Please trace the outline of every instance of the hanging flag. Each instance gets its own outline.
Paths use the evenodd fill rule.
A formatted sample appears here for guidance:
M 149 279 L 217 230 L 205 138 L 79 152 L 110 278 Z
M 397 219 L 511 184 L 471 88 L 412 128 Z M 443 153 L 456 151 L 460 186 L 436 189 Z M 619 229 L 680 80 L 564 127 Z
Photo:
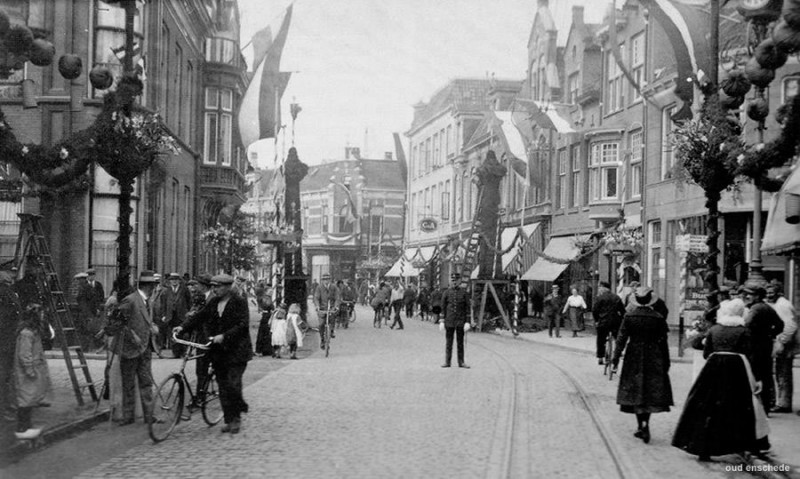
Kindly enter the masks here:
M 238 118 L 240 134 L 243 144 L 247 146 L 261 139 L 270 138 L 276 138 L 281 127 L 280 101 L 289 79 L 289 73 L 279 71 L 281 55 L 287 38 L 292 12 L 293 5 L 289 5 L 287 9 L 276 37 L 269 46 L 263 59 L 255 59 L 257 67 L 242 101 Z
M 408 169 L 403 147 L 402 144 L 399 133 L 393 133 L 393 137 L 394 141 L 396 157 L 400 167 L 401 176 L 404 183 L 407 183 L 408 175 Z
M 122 66 L 125 62 L 126 52 L 125 53 L 126 48 L 125 45 L 117 47 L 111 47 L 110 49 Z M 133 47 L 133 53 L 134 59 L 141 54 L 141 46 L 139 42 L 134 42 Z M 138 62 L 134 61 L 134 65 Z
M 707 75 L 713 59 L 709 41 L 710 25 L 710 19 L 707 7 L 710 0 L 640 0 L 642 6 L 648 9 L 652 19 L 663 28 L 672 46 L 676 62 L 677 74 L 675 93 L 684 103 L 691 103 L 698 74 L 702 71 Z

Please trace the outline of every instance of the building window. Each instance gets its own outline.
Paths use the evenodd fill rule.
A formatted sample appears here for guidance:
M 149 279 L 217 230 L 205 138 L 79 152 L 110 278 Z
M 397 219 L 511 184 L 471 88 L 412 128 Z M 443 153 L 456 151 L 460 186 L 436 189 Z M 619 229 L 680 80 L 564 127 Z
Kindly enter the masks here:
M 782 103 L 786 103 L 797 95 L 800 90 L 800 75 L 793 75 L 788 77 L 783 80 L 782 97 Z
M 204 163 L 215 165 L 217 164 L 218 149 L 218 117 L 217 113 L 205 113 L 205 130 L 204 159 Z
M 624 95 L 623 90 L 624 80 L 622 72 L 615 60 L 613 53 L 609 51 L 607 54 L 607 81 L 606 100 L 605 104 L 606 108 L 606 115 L 622 109 L 624 106 Z M 620 54 L 624 59 L 624 45 L 619 45 Z
M 462 175 L 461 186 L 459 197 L 459 221 L 464 222 L 466 214 L 465 212 L 467 203 L 466 204 L 467 196 L 467 191 L 469 187 L 469 175 L 467 171 L 464 171 Z
M 450 182 L 448 179 L 444 184 L 444 188 L 442 192 L 441 205 L 441 217 L 443 222 L 449 222 L 450 198 Z
M 676 126 L 671 118 L 676 110 L 676 105 L 671 105 L 663 109 L 662 116 L 661 143 L 662 147 L 661 162 L 661 179 L 664 180 L 672 177 L 672 170 L 674 166 L 674 154 L 672 144 L 671 136 Z
M 643 32 L 636 35 L 631 38 L 631 58 L 630 62 L 631 68 L 630 72 L 637 85 L 642 86 L 644 75 L 644 65 L 645 37 L 644 32 Z M 631 85 L 631 90 L 630 97 L 632 102 L 641 100 L 641 96 L 637 88 Z
M 567 103 L 576 104 L 579 92 L 579 82 L 578 84 L 579 77 L 579 73 L 575 72 L 568 77 Z
M 570 150 L 572 173 L 570 190 L 571 194 L 570 207 L 578 207 L 580 204 L 580 192 L 581 188 L 580 177 L 581 168 L 580 159 L 580 145 L 573 145 Z
M 222 90 L 215 88 L 206 88 L 205 93 L 205 125 L 204 164 L 216 164 L 220 161 L 223 166 L 230 166 L 232 159 L 232 119 L 233 99 L 231 90 Z
M 643 146 L 642 142 L 643 134 L 641 129 L 630 133 L 630 149 L 631 153 L 630 158 L 630 168 L 631 176 L 630 180 L 631 188 L 631 197 L 634 198 L 640 197 L 642 192 L 642 166 Z
M 567 204 L 567 158 L 566 149 L 558 150 L 559 179 L 558 182 L 558 203 L 556 206 L 557 209 L 565 208 Z
M 432 170 L 431 156 L 431 138 L 427 138 L 425 142 L 425 172 L 428 173 Z
M 664 266 L 661 252 L 662 230 L 660 221 L 654 221 L 649 224 L 648 245 L 649 245 L 648 264 L 648 285 L 653 288 L 658 296 L 662 293 L 661 288 L 661 284 L 664 274 Z
M 324 233 L 329 231 L 328 205 L 326 201 L 321 202 L 321 216 L 322 232 Z
M 455 142 L 453 136 L 453 132 L 452 125 L 448 125 L 446 131 L 447 146 L 446 149 L 447 153 L 447 157 L 449 158 L 454 155 L 455 146 Z
M 616 142 L 598 142 L 591 145 L 590 165 L 590 194 L 592 200 L 597 201 L 614 200 L 618 198 L 619 151 L 619 144 Z

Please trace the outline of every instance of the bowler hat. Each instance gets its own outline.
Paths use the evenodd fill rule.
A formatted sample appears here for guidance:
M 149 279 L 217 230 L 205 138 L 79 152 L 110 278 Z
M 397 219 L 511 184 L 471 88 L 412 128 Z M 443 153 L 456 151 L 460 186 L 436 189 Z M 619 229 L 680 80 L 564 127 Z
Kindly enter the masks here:
M 155 272 L 147 270 L 143 270 L 140 274 L 139 281 L 140 284 L 157 283 L 158 281 L 155 276 Z
M 230 275 L 224 274 L 219 274 L 221 275 L 216 275 L 211 278 L 211 285 L 228 285 L 233 284 L 234 280 Z
M 86 270 L 87 275 L 95 275 L 96 273 L 96 272 L 95 268 L 90 268 Z

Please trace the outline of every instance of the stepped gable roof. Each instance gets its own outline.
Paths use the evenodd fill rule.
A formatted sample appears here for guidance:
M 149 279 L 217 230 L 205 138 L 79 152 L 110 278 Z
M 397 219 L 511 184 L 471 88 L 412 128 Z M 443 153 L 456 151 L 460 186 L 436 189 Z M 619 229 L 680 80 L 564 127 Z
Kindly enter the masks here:
M 447 110 L 452 110 L 459 113 L 480 112 L 489 109 L 489 101 L 486 94 L 493 88 L 519 88 L 520 80 L 476 79 L 461 78 L 452 80 L 433 95 L 428 103 L 423 106 L 421 111 L 415 115 L 410 130 L 414 130 L 436 116 Z
M 365 187 L 369 189 L 405 190 L 405 185 L 402 179 L 400 164 L 394 160 L 360 159 L 362 160 L 343 160 L 317 165 L 311 165 L 306 176 L 300 183 L 301 191 L 316 191 L 323 190 L 329 187 L 332 176 L 339 176 L 341 168 L 346 164 L 350 164 L 354 177 L 356 166 L 360 169 L 360 174 L 365 177 Z

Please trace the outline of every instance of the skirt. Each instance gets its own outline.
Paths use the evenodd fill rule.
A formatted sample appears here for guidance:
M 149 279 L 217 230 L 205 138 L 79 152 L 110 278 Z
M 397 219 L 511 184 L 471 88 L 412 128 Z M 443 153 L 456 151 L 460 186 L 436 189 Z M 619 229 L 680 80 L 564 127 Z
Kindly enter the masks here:
M 256 339 L 255 352 L 258 354 L 271 356 L 273 352 L 272 345 L 272 340 L 269 322 L 271 314 L 270 312 L 264 312 L 262 314 Z
M 570 306 L 568 310 L 568 315 L 570 322 L 570 329 L 573 331 L 582 331 L 585 329 L 583 315 L 583 308 L 572 306 Z
M 725 354 L 715 353 L 710 356 L 690 391 L 672 440 L 672 445 L 691 454 L 701 456 L 715 456 L 760 450 L 759 439 L 765 438 L 768 431 L 765 424 L 766 416 L 762 406 L 752 393 L 751 375 L 746 357 L 736 354 Z

